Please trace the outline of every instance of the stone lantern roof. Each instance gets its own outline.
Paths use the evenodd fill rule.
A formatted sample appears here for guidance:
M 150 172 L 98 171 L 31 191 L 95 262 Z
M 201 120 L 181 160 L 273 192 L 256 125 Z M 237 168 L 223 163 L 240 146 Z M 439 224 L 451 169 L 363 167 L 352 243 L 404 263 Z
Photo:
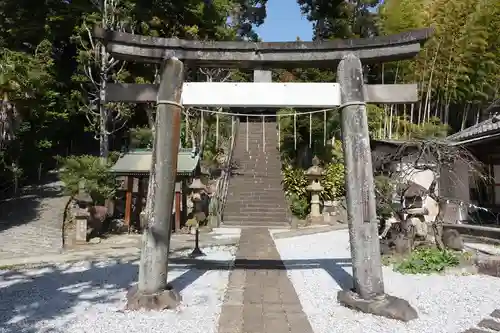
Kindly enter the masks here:
M 199 178 L 195 178 L 189 187 L 191 189 L 200 191 L 201 190 L 206 190 L 206 186 L 203 184 Z
M 306 172 L 306 176 L 309 178 L 318 178 L 322 176 L 323 176 L 324 173 L 323 168 L 322 168 L 319 166 L 320 162 L 319 158 L 316 156 L 315 156 L 312 161 L 312 165 L 313 164 Z

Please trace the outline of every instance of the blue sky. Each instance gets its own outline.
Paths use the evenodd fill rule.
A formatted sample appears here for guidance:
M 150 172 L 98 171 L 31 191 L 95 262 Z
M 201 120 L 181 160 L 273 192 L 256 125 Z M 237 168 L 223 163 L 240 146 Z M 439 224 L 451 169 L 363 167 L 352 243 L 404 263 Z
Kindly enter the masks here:
M 297 36 L 304 41 L 308 41 L 312 40 L 312 23 L 302 16 L 296 0 L 273 0 L 267 2 L 267 16 L 264 24 L 257 28 L 256 30 L 263 41 L 295 41 Z

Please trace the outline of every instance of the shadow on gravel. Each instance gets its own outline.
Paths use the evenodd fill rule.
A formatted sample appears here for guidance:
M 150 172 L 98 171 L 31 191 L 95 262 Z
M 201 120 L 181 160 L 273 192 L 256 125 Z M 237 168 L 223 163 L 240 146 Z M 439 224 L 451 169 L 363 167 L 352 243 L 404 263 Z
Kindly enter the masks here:
M 84 312 L 87 304 L 98 304 L 118 303 L 122 301 L 123 293 L 136 283 L 138 272 L 137 260 L 136 261 L 108 263 L 91 262 L 84 268 L 69 264 L 21 270 L 0 271 L 0 333 L 68 333 L 62 328 L 52 328 L 40 325 L 42 321 L 57 319 L 73 313 L 79 308 L 79 312 Z M 180 292 L 190 284 L 182 279 L 175 279 L 171 284 Z M 186 267 L 170 267 L 170 271 L 186 269 Z M 120 308 L 116 310 L 124 310 Z
M 7 198 L 0 200 L 0 232 L 4 231 L 10 228 L 28 223 L 35 220 L 40 217 L 41 209 L 41 200 L 48 198 L 57 198 L 63 196 L 61 187 L 54 182 L 49 182 L 44 184 L 25 187 L 22 191 L 19 196 L 15 197 Z
M 222 261 L 202 260 L 186 258 L 171 258 L 170 262 L 190 269 L 175 280 L 184 289 L 190 284 L 194 282 L 206 272 L 216 270 L 236 270 L 240 269 L 249 270 L 294 270 L 321 269 L 328 273 L 337 283 L 343 290 L 349 290 L 353 288 L 352 282 L 353 278 L 348 272 L 343 269 L 346 267 L 352 267 L 352 263 L 351 258 L 319 259 L 281 260 L 258 260 L 238 259 L 234 261 Z
M 67 333 L 64 327 L 50 328 L 43 321 L 59 319 L 63 316 L 85 311 L 89 304 L 113 304 L 124 307 L 123 292 L 129 289 L 136 281 L 138 274 L 137 260 L 126 262 L 89 262 L 86 267 L 69 264 L 22 270 L 0 271 L 0 333 Z M 351 258 L 307 260 L 242 260 L 230 261 L 200 260 L 187 258 L 171 258 L 169 272 L 188 269 L 170 283 L 178 292 L 183 291 L 208 271 L 241 269 L 250 270 L 265 270 L 324 269 L 343 289 L 350 289 L 352 285 L 352 277 L 343 268 L 351 265 Z

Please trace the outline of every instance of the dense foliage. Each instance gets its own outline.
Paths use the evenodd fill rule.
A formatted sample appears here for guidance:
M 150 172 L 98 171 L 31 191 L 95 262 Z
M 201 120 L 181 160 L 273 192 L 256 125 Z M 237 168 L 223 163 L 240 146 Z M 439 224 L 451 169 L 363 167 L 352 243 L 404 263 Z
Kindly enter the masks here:
M 31 0 L 20 1 L 0 0 L 0 9 L 2 16 L 0 23 L 0 92 L 2 116 L 0 120 L 0 187 L 4 190 L 14 182 L 31 182 L 58 164 L 54 157 L 59 155 L 88 154 L 102 156 L 101 163 L 108 157 L 110 151 L 120 150 L 129 145 L 131 131 L 134 137 L 143 136 L 139 145 L 147 144 L 147 133 L 137 129 L 151 126 L 154 109 L 152 105 L 137 106 L 106 103 L 99 98 L 107 82 L 153 82 L 158 72 L 157 66 L 118 61 L 109 55 L 100 43 L 92 37 L 90 31 L 95 24 L 110 29 L 146 35 L 198 39 L 226 40 L 258 38 L 253 29 L 257 25 L 262 24 L 266 16 L 265 5 L 267 0 L 215 0 L 211 1 L 189 0 L 180 3 L 176 1 L 86 0 L 67 1 L 51 0 L 42 2 Z M 208 79 L 199 69 L 188 69 L 188 80 Z M 244 73 L 230 72 L 232 79 L 246 79 Z M 194 113 L 190 115 L 193 122 L 201 115 Z M 192 140 L 182 139 L 186 144 Z
M 106 164 L 102 164 L 99 157 L 86 155 L 79 156 L 70 156 L 63 158 L 58 158 L 61 166 L 59 176 L 65 185 L 65 189 L 68 195 L 75 195 L 79 193 L 80 187 L 83 184 L 83 190 L 91 196 L 95 204 L 104 204 L 105 200 L 113 197 L 117 188 L 117 184 L 113 176 L 108 172 L 109 168 L 116 160 L 116 158 L 110 158 Z

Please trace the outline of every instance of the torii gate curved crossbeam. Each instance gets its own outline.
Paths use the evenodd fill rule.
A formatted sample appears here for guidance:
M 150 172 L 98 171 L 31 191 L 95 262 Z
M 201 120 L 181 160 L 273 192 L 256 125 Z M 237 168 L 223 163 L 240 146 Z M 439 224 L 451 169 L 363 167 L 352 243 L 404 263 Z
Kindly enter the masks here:
M 119 32 L 109 31 L 95 26 L 94 31 L 95 37 L 104 41 L 107 46 L 107 50 L 117 58 L 150 63 L 158 63 L 173 56 L 191 65 L 202 67 L 213 67 L 258 68 L 262 69 L 271 68 L 303 68 L 307 67 L 322 68 L 334 68 L 346 54 L 351 53 L 358 57 L 363 63 L 382 62 L 409 59 L 418 53 L 421 45 L 432 35 L 432 28 L 428 28 L 404 32 L 399 34 L 369 38 L 311 42 L 256 42 L 234 41 L 201 41 L 166 38 L 151 37 Z

